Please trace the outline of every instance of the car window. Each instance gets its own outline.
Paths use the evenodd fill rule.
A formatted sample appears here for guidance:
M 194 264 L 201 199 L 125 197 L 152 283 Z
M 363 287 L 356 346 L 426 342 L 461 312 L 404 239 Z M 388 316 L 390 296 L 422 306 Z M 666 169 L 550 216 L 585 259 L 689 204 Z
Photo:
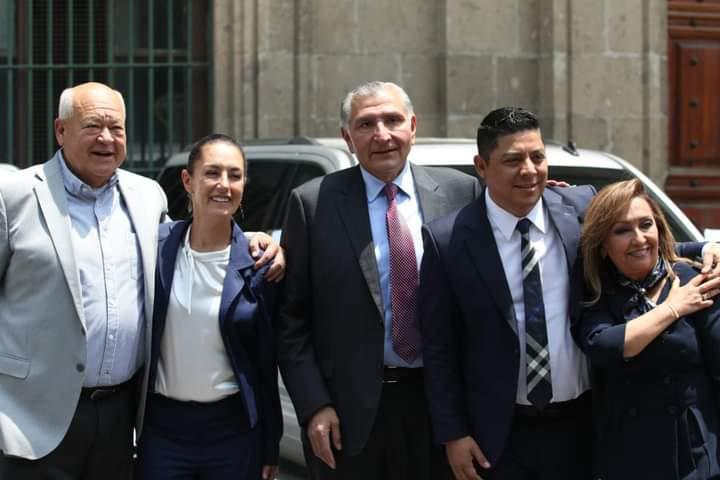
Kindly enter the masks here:
M 243 204 L 244 220 L 238 222 L 248 231 L 268 231 L 280 229 L 284 219 L 291 190 L 313 178 L 324 175 L 323 169 L 314 164 L 294 161 L 274 160 L 264 160 L 250 161 L 248 182 L 245 190 Z
M 259 159 L 249 159 L 248 180 L 243 197 L 242 212 L 236 213 L 236 221 L 247 231 L 271 231 L 281 228 L 287 207 L 287 203 L 291 190 L 309 180 L 326 173 L 316 164 L 295 161 Z M 187 208 L 187 196 L 181 181 L 180 174 L 181 166 L 166 168 L 158 179 L 168 198 L 168 210 L 170 217 L 176 220 L 188 218 L 189 214 Z

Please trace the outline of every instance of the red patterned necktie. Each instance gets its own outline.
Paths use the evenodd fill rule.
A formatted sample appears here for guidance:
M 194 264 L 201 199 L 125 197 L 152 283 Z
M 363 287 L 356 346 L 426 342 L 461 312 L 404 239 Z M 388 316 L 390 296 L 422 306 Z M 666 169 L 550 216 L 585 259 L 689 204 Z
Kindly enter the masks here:
M 386 218 L 389 246 L 390 280 L 390 289 L 392 320 L 392 338 L 393 350 L 404 360 L 409 363 L 417 358 L 420 345 L 420 334 L 416 318 L 418 279 L 417 262 L 413 240 L 409 229 L 405 221 L 398 211 L 396 197 L 399 188 L 394 184 L 390 183 L 385 185 L 385 191 L 388 201 L 388 206 Z

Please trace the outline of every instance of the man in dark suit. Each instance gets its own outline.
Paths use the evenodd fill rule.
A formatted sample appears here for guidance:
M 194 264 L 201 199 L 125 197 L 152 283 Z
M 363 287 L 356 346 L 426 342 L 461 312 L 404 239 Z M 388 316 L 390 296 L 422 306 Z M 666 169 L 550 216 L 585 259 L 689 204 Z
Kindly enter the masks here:
M 475 158 L 476 170 L 488 186 L 479 198 L 459 211 L 430 223 L 423 230 L 425 250 L 421 270 L 420 317 L 428 401 L 436 439 L 446 445 L 447 457 L 457 479 L 528 479 L 579 480 L 591 477 L 591 423 L 590 384 L 587 363 L 571 335 L 571 319 L 576 318 L 582 298 L 582 275 L 578 253 L 581 219 L 595 192 L 594 187 L 546 188 L 548 167 L 538 121 L 532 113 L 519 108 L 499 108 L 486 116 L 477 132 L 478 154 Z M 684 254 L 698 254 L 702 244 L 690 244 Z
M 416 313 L 418 266 L 422 253 L 421 224 L 469 203 L 479 194 L 479 183 L 473 178 L 453 170 L 425 168 L 407 163 L 407 157 L 415 138 L 417 120 L 410 99 L 400 87 L 391 83 L 373 82 L 357 87 L 348 94 L 342 106 L 342 135 L 361 164 L 310 182 L 293 191 L 283 233 L 289 266 L 279 320 L 279 356 L 281 371 L 305 434 L 306 457 L 315 478 L 370 479 L 441 479 L 450 474 L 440 449 L 433 446 L 427 409 L 423 393 L 423 362 Z

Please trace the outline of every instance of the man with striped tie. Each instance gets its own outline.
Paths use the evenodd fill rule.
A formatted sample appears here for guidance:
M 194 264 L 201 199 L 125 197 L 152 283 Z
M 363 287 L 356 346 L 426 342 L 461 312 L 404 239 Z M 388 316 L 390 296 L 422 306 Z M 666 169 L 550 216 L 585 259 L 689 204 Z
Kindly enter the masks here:
M 573 340 L 570 329 L 582 303 L 582 278 L 578 253 L 582 216 L 595 191 L 594 187 L 546 188 L 548 168 L 538 120 L 530 111 L 507 106 L 493 111 L 484 118 L 477 132 L 476 170 L 488 186 L 478 199 L 459 211 L 431 222 L 423 228 L 424 248 L 420 279 L 419 306 L 427 396 L 436 440 L 445 444 L 449 462 L 457 479 L 529 479 L 578 480 L 591 478 L 591 425 L 590 382 L 586 359 Z M 682 245 L 683 256 L 699 254 L 703 244 Z

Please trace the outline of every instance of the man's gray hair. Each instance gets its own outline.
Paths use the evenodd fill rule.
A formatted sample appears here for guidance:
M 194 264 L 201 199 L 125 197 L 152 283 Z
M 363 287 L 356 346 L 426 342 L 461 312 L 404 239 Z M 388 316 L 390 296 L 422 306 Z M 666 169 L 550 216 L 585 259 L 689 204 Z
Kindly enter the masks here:
M 391 82 L 375 81 L 370 81 L 354 88 L 347 93 L 341 105 L 340 119 L 341 127 L 348 129 L 352 105 L 353 101 L 357 98 L 370 98 L 378 96 L 385 90 L 395 88 L 400 95 L 407 114 L 411 115 L 415 112 L 410 98 L 403 88 L 396 84 Z
M 59 98 L 58 111 L 58 118 L 62 120 L 70 119 L 74 113 L 74 87 L 70 87 L 63 90 Z M 118 95 L 122 108 L 123 117 L 126 117 L 126 109 L 124 99 L 120 92 L 109 87 L 112 92 Z

